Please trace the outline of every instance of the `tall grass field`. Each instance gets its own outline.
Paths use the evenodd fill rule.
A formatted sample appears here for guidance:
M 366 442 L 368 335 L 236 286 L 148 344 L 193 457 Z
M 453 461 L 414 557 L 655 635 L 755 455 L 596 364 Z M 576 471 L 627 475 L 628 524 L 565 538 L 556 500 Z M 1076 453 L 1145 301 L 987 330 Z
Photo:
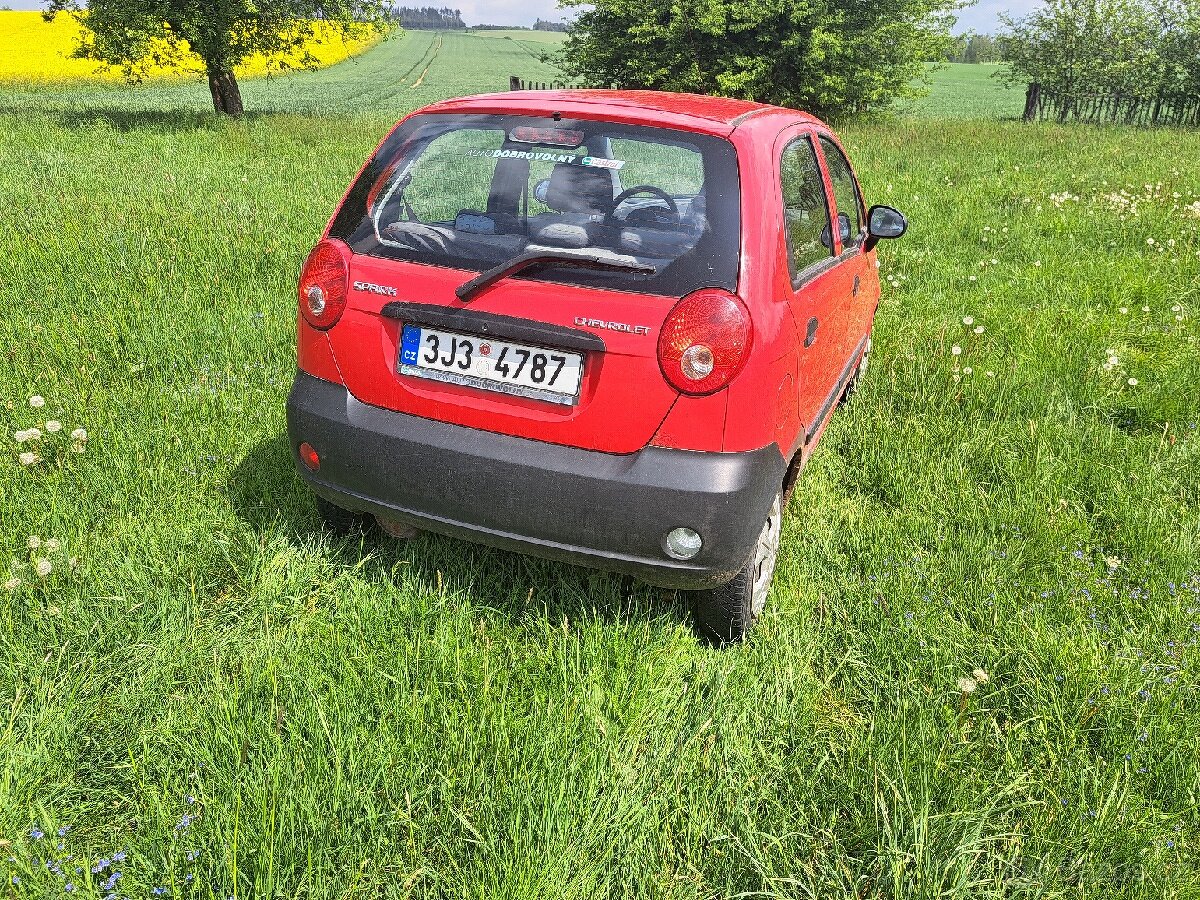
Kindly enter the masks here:
M 282 411 L 294 368 L 295 282 L 300 264 L 357 168 L 398 115 L 441 96 L 506 87 L 508 75 L 554 77 L 535 56 L 504 36 L 412 32 L 322 72 L 245 82 L 246 119 L 217 121 L 202 84 L 0 86 L 0 615 L 0 896 L 8 898 L 724 898 L 1200 898 L 1200 328 L 1200 137 L 1191 132 L 1019 124 L 999 105 L 966 116 L 950 104 L 841 128 L 870 202 L 889 202 L 909 214 L 910 234 L 881 249 L 883 288 L 871 370 L 854 402 L 837 413 L 788 510 L 776 584 L 760 627 L 747 644 L 717 652 L 692 637 L 686 598 L 616 577 L 435 537 L 331 539 L 292 470 Z

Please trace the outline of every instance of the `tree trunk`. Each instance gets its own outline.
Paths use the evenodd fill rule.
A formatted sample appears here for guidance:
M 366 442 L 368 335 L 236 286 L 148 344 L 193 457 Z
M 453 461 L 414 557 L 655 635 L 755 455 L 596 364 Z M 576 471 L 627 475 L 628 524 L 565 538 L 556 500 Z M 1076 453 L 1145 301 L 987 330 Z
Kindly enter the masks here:
M 215 111 L 233 116 L 241 116 L 244 112 L 244 107 L 236 77 L 231 70 L 221 67 L 209 67 L 208 72 L 208 80 Z

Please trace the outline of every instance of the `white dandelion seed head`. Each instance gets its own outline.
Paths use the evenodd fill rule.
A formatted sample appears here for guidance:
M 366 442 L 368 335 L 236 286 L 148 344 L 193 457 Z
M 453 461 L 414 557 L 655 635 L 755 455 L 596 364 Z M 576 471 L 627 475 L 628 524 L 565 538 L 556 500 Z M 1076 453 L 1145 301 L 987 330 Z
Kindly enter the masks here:
M 973 373 L 973 368 L 968 366 L 963 368 L 962 371 L 964 375 L 968 375 Z
M 88 438 L 88 434 L 86 430 L 82 428 L 76 428 L 70 433 L 70 437 L 74 440 L 79 441 L 86 441 Z
M 957 686 L 960 692 L 965 695 L 973 693 L 977 689 L 978 685 L 977 681 L 971 677 L 963 677 L 958 679 Z
M 27 548 L 35 550 L 42 546 L 42 541 L 40 537 L 36 535 L 31 535 L 27 541 Z
M 976 335 L 985 333 L 985 327 L 981 325 L 977 325 L 973 330 Z
M 29 405 L 33 408 L 41 408 L 45 406 L 46 402 L 43 396 L 38 395 L 34 395 L 29 398 Z
M 955 356 L 961 355 L 963 349 L 958 345 L 954 345 L 951 349 L 951 353 Z
M 1127 383 L 1131 386 L 1137 386 L 1139 382 L 1136 378 L 1130 376 Z
M 8 579 L 4 584 L 4 589 L 10 592 L 16 590 L 20 585 L 22 583 L 20 579 L 14 576 Z
M 58 551 L 61 546 L 60 542 L 57 539 L 51 538 L 45 541 L 44 545 L 47 551 L 52 553 Z
M 972 674 L 975 680 L 981 685 L 987 684 L 989 682 L 990 678 L 989 674 L 982 668 L 975 668 Z
M 35 570 L 38 576 L 44 578 L 50 574 L 53 568 L 51 562 L 45 558 L 39 558 L 35 564 Z
M 45 423 L 45 430 L 49 433 L 57 433 L 61 431 L 63 427 L 61 422 L 57 420 L 50 420 Z
M 963 316 L 962 323 L 967 326 L 973 325 L 974 321 L 973 317 L 969 316 Z
M 31 466 L 40 461 L 40 457 L 35 453 L 30 451 L 19 453 L 18 459 L 21 465 L 26 466 Z

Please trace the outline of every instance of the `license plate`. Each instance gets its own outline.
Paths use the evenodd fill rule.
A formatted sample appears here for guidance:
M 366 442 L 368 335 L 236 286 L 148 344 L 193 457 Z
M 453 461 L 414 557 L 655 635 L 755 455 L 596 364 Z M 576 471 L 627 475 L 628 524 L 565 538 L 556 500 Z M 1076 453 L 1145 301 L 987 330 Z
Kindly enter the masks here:
M 398 367 L 401 374 L 464 385 L 567 405 L 577 402 L 582 375 L 583 358 L 581 354 L 444 331 L 418 325 L 404 325 Z

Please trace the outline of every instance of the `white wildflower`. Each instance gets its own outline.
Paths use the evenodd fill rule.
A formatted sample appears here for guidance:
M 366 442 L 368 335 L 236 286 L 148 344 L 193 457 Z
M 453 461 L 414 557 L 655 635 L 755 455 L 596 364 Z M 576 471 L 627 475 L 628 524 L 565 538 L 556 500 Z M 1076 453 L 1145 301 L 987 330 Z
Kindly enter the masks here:
M 963 325 L 970 326 L 974 324 L 974 319 L 970 316 L 965 316 L 962 320 Z
M 1107 361 L 1109 366 L 1115 366 L 1119 365 L 1120 361 L 1118 356 L 1114 355 L 1110 355 Z
M 46 540 L 44 545 L 47 551 L 51 553 L 58 551 L 61 545 L 57 539 L 51 538 Z
M 1127 314 L 1128 312 L 1128 308 L 1126 307 L 1120 307 L 1119 309 L 1119 313 L 1123 315 Z
M 40 558 L 36 560 L 35 566 L 35 570 L 38 576 L 44 578 L 50 574 L 53 567 L 50 561 L 45 558 Z
M 973 330 L 976 335 L 985 333 L 985 327 L 981 325 L 977 325 Z
M 974 669 L 972 674 L 977 682 L 981 685 L 987 684 L 991 678 L 986 671 L 981 668 Z
M 8 579 L 4 584 L 4 589 L 11 592 L 15 590 L 21 585 L 21 580 L 15 576 Z
M 82 428 L 75 428 L 70 434 L 70 436 L 73 440 L 82 442 L 88 440 L 88 435 L 86 430 Z
M 1139 382 L 1135 377 L 1129 378 L 1127 383 L 1131 386 L 1137 386 Z
M 45 430 L 49 433 L 57 433 L 61 431 L 63 427 L 61 422 L 57 420 L 50 420 L 45 423 Z
M 958 679 L 957 684 L 958 688 L 962 694 L 967 695 L 972 693 L 977 689 L 978 685 L 977 681 L 973 678 L 969 677 L 963 677 Z
M 1106 565 L 1110 571 L 1115 571 L 1121 564 L 1121 558 L 1114 556 L 1107 556 L 1105 560 Z
M 27 541 L 27 547 L 32 550 L 36 550 L 42 546 L 42 542 L 40 537 L 36 535 L 31 535 Z
M 21 465 L 27 466 L 31 466 L 40 461 L 40 457 L 35 452 L 24 452 L 19 454 L 18 458 Z
M 962 354 L 962 348 L 958 345 L 954 345 L 951 349 L 952 355 L 957 356 Z
M 29 398 L 29 405 L 33 408 L 41 408 L 45 406 L 46 401 L 41 395 L 34 395 Z

